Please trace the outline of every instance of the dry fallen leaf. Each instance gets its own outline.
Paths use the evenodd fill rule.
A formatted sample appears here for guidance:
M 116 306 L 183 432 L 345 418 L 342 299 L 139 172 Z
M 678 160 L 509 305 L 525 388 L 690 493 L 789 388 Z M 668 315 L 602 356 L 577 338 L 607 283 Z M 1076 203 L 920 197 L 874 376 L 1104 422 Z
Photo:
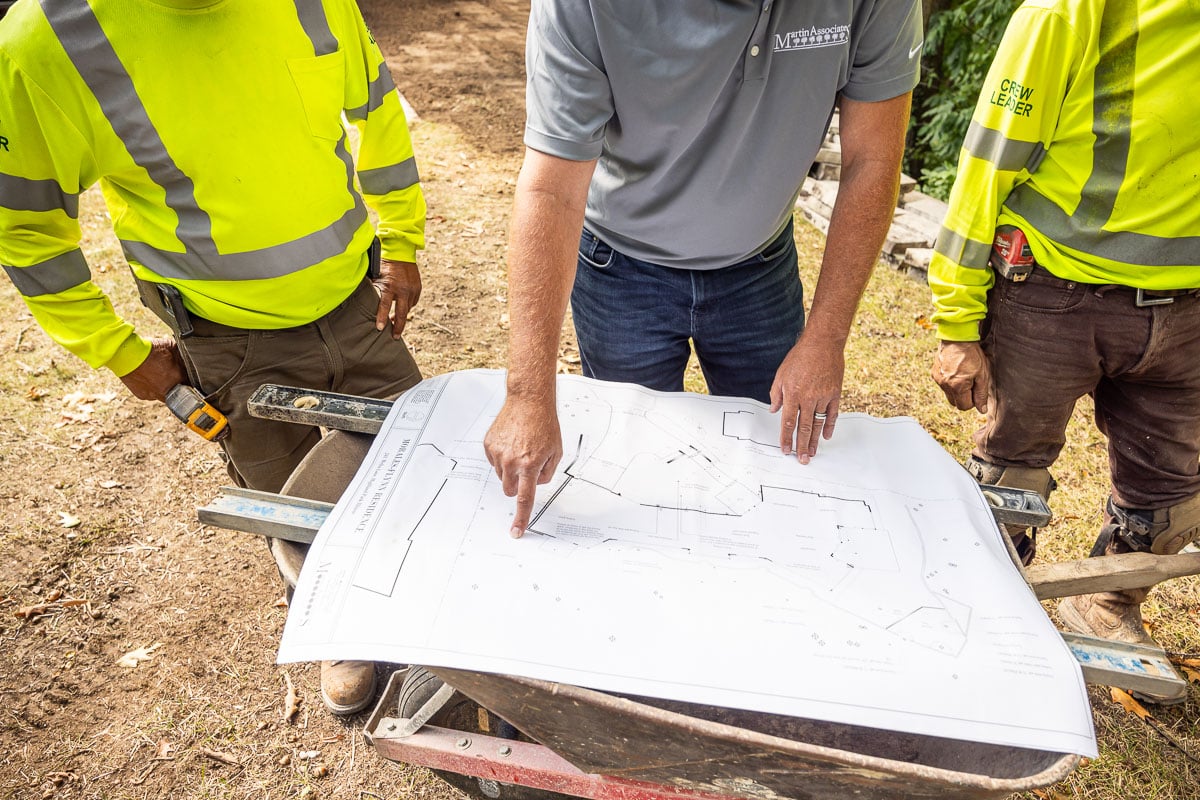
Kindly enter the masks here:
M 1152 717 L 1149 711 L 1126 691 L 1114 687 L 1110 689 L 1111 696 L 1113 701 L 1119 704 L 1129 713 L 1133 714 L 1139 718 L 1144 720 Z
M 127 653 L 119 659 L 116 663 L 121 666 L 132 668 L 137 667 L 141 661 L 150 660 L 153 656 L 154 651 L 161 647 L 162 642 L 157 642 L 152 645 L 145 647 L 138 648 Z
M 77 392 L 64 395 L 63 400 L 64 404 L 69 407 L 89 412 L 93 410 L 96 403 L 107 403 L 112 401 L 117 398 L 118 394 L 113 392 L 103 393 L 96 393 Z
M 76 413 L 63 411 L 61 414 L 61 419 L 53 427 L 57 429 L 71 423 L 83 423 L 90 422 L 92 416 L 88 413 Z
M 220 763 L 232 766 L 241 766 L 240 762 L 231 755 L 203 747 L 201 747 L 196 750 L 201 754 L 211 759 Z
M 70 528 L 78 527 L 81 523 L 81 519 L 69 513 L 59 511 L 61 512 L 57 512 L 60 518 L 59 527 Z
M 169 760 L 173 758 L 174 747 L 172 743 L 166 739 L 162 739 L 158 742 L 154 759 L 163 760 Z
M 30 386 L 26 394 L 27 399 L 33 401 L 37 401 L 47 396 L 49 392 L 36 386 Z
M 1035 789 L 1033 792 L 1034 796 L 1043 800 L 1070 800 L 1070 797 L 1058 791 L 1051 789 Z
M 47 603 L 42 603 L 29 606 L 20 607 L 13 612 L 16 617 L 28 619 L 47 613 L 53 606 L 53 604 Z
M 70 598 L 63 598 L 28 606 L 21 607 L 14 611 L 14 615 L 20 618 L 28 619 L 66 608 L 88 605 L 90 601 L 84 599 Z
M 286 690 L 283 718 L 285 722 L 292 722 L 295 717 L 298 713 L 300 708 L 300 700 L 289 674 L 285 672 L 284 675 L 287 691 Z
M 99 483 L 100 487 L 106 489 L 110 489 L 119 488 L 123 486 L 122 482 L 114 480 L 106 480 Z
M 1180 665 L 1180 668 L 1189 682 L 1200 684 L 1200 670 L 1194 669 L 1192 667 Z

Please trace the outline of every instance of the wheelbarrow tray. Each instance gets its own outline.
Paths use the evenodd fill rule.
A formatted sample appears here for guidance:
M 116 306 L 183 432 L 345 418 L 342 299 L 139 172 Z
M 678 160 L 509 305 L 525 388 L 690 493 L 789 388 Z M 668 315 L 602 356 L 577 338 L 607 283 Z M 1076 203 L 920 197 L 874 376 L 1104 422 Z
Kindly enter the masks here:
M 686 793 L 753 799 L 829 800 L 840 797 L 861 800 L 946 800 L 950 798 L 1005 798 L 1013 793 L 1049 785 L 1065 778 L 1081 760 L 1076 755 L 968 742 L 822 721 L 604 693 L 580 687 L 528 678 L 432 667 L 432 673 L 582 771 L 640 784 L 661 785 Z

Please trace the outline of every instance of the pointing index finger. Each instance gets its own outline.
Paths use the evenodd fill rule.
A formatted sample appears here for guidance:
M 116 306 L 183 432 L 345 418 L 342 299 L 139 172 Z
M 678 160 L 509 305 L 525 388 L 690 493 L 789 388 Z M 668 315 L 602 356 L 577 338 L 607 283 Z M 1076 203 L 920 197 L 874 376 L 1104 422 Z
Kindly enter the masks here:
M 516 509 L 509 534 L 514 538 L 520 538 L 524 533 L 528 525 L 534 503 L 536 490 L 536 475 L 523 471 L 518 476 L 518 484 L 516 496 Z

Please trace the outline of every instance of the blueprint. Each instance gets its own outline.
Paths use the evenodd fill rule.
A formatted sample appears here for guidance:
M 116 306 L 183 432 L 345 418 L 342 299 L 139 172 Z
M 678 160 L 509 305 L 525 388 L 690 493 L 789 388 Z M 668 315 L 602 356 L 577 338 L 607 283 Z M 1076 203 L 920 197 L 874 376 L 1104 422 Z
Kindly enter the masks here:
M 779 420 L 762 403 L 559 376 L 558 402 L 565 454 L 551 482 L 538 487 L 534 516 L 524 538 L 509 538 L 515 500 L 506 498 L 481 443 L 504 398 L 504 372 L 472 369 L 427 379 L 397 400 L 360 471 L 323 526 L 306 561 L 282 638 L 279 661 L 354 659 L 422 664 L 528 676 L 601 690 L 797 716 L 912 733 L 1096 756 L 1091 711 L 1078 665 L 1012 562 L 985 500 L 970 476 L 913 419 L 841 414 L 835 433 L 807 466 L 779 452 Z

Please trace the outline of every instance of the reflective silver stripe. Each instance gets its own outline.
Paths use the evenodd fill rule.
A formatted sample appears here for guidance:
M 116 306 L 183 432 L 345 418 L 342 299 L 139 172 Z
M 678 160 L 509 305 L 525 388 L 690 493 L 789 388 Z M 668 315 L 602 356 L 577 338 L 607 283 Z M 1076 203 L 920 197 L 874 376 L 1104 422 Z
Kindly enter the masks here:
M 992 243 L 970 239 L 943 225 L 936 239 L 934 250 L 960 266 L 976 269 L 983 269 L 988 267 L 988 262 L 992 247 Z
M 379 66 L 379 74 L 376 79 L 370 82 L 368 86 L 368 103 L 346 111 L 347 118 L 353 121 L 360 121 L 365 120 L 368 114 L 381 106 L 386 96 L 396 88 L 386 64 L 382 62 Z
M 293 241 L 259 250 L 221 255 L 215 259 L 202 262 L 194 255 L 159 250 L 144 243 L 122 240 L 121 244 L 127 259 L 140 264 L 162 277 L 177 279 L 242 280 L 275 278 L 305 269 L 327 259 L 344 253 L 353 236 L 367 220 L 365 208 L 359 203 L 344 213 L 342 217 L 328 227 Z
M 1093 101 L 1093 132 L 1095 136 L 1092 172 L 1081 191 L 1081 200 L 1072 217 L 1097 232 L 1110 220 L 1127 169 L 1131 132 L 1137 45 L 1139 38 L 1137 2 L 1105 3 L 1099 31 L 1099 57 L 1094 76 Z
M 41 0 L 43 11 L 61 44 L 85 83 L 95 96 L 106 118 L 136 164 L 144 168 L 152 180 L 164 189 L 168 206 L 175 211 L 178 219 L 176 235 L 188 248 L 204 254 L 217 254 L 211 235 L 211 219 L 197 204 L 192 179 L 181 172 L 168 153 L 134 87 L 130 76 L 112 47 L 88 3 L 77 0 Z
M 330 226 L 295 240 L 254 251 L 227 254 L 205 259 L 195 255 L 161 250 L 140 242 L 121 240 L 126 259 L 138 263 L 163 277 L 185 279 L 243 280 L 273 278 L 299 271 L 345 252 L 358 229 L 369 221 L 368 214 L 361 196 L 353 187 L 353 159 L 347 147 L 347 139 L 344 134 L 334 149 L 346 168 L 348 192 L 355 204 Z
M 372 195 L 383 195 L 389 192 L 408 188 L 420 182 L 415 158 L 411 157 L 398 164 L 368 170 L 358 171 L 359 179 L 364 193 Z
M 1038 231 L 1057 243 L 1075 250 L 1120 263 L 1151 266 L 1192 266 L 1200 264 L 1200 236 L 1162 237 L 1133 232 L 1104 230 L 1079 215 L 1069 216 L 1053 202 L 1040 194 L 1027 183 L 1013 190 L 1005 205 L 1025 219 Z
M 336 52 L 338 48 L 338 42 L 331 30 L 320 0 L 295 0 L 295 4 L 300 23 L 314 47 L 314 53 L 318 56 Z
M 65 192 L 57 181 L 52 179 L 29 179 L 0 173 L 0 206 L 17 211 L 33 211 L 38 212 L 62 210 L 71 218 L 78 218 L 79 195 Z
M 964 149 L 974 157 L 988 161 L 1000 170 L 1015 171 L 1025 168 L 1033 162 L 1041 147 L 1040 142 L 1011 139 L 972 120 L 963 144 Z
M 34 297 L 55 294 L 87 282 L 91 277 L 89 268 L 81 250 L 75 249 L 35 265 L 24 267 L 4 265 L 4 269 L 21 295 L 25 297 Z

